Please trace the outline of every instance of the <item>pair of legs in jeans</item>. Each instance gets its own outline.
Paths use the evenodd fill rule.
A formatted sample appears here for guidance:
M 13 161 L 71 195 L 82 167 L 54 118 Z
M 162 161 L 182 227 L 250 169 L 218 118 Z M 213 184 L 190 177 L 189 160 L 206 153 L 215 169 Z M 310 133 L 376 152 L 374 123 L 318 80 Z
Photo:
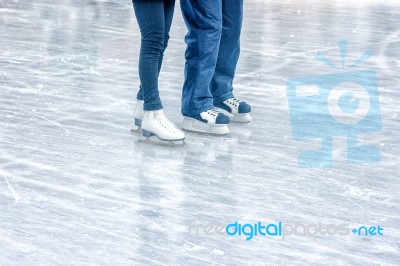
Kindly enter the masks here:
M 243 106 L 238 100 L 225 102 L 230 99 L 234 99 L 232 92 L 232 84 L 240 50 L 240 34 L 242 22 L 243 0 L 181 0 L 182 13 L 188 30 L 185 40 L 187 47 L 186 51 L 185 78 L 182 95 L 182 114 L 187 117 L 194 118 L 206 123 L 210 117 L 216 117 L 220 115 L 214 113 L 213 116 L 204 116 L 200 114 L 217 106 L 229 112 L 236 113 L 241 109 L 250 113 L 250 107 Z M 137 100 L 144 100 L 143 109 L 148 111 L 162 109 L 162 104 L 159 96 L 158 85 L 158 75 L 161 67 L 164 50 L 167 46 L 174 8 L 174 0 L 133 0 L 134 8 L 142 36 L 139 66 L 139 71 L 141 86 L 137 96 Z M 229 118 L 222 118 L 221 123 L 228 124 Z M 213 124 L 220 123 L 214 119 Z M 236 111 L 231 110 L 236 106 Z

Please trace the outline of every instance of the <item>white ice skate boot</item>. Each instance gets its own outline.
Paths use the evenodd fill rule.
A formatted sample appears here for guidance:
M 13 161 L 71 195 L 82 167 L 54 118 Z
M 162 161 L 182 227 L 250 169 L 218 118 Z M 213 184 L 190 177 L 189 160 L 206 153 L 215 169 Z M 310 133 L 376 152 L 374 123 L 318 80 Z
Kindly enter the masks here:
M 232 122 L 244 123 L 248 123 L 252 120 L 250 115 L 251 109 L 250 105 L 245 102 L 240 100 L 236 98 L 231 98 L 219 103 L 214 103 L 215 106 L 223 110 L 225 114 L 229 116 Z
M 144 101 L 142 100 L 137 100 L 137 102 L 134 113 L 135 123 L 136 126 L 140 128 L 141 126 L 144 111 L 143 110 Z
M 168 118 L 166 118 L 164 113 L 162 109 L 154 111 L 144 111 L 143 118 L 141 122 L 141 125 L 143 136 L 149 138 L 153 136 L 157 136 L 160 140 L 167 141 L 183 141 L 185 138 L 185 134 L 175 126 L 175 124 L 171 122 Z
M 206 133 L 218 135 L 224 135 L 229 133 L 228 125 L 230 121 L 228 116 L 225 115 L 221 112 L 216 109 L 211 109 L 201 113 L 197 115 L 191 116 L 184 116 L 184 119 L 182 123 L 182 129 L 189 131 L 202 133 Z
M 142 100 L 137 100 L 137 101 L 134 113 L 134 125 L 132 129 L 131 128 L 131 133 L 137 133 L 142 134 L 141 127 L 143 116 L 143 112 L 144 114 L 143 107 L 144 101 Z

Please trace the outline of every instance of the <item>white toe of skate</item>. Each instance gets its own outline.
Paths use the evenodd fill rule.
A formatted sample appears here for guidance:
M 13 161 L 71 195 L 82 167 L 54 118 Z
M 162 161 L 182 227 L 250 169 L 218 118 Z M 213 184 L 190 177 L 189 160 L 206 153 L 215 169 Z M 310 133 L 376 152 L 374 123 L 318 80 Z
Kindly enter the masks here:
M 248 123 L 252 121 L 251 117 L 249 113 L 245 113 L 247 114 L 239 114 L 233 115 L 233 117 L 231 119 L 232 122 L 243 123 Z

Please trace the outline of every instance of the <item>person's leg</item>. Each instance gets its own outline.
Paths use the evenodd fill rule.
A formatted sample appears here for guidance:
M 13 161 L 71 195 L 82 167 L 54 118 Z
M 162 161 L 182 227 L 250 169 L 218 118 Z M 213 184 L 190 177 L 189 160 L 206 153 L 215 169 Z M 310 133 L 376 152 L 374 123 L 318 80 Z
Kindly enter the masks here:
M 138 100 L 144 100 L 143 109 L 148 111 L 153 110 L 158 110 L 163 108 L 159 95 L 158 86 L 159 65 L 160 57 L 164 50 L 165 27 L 164 10 L 164 1 L 160 0 L 161 1 L 133 1 L 135 13 L 141 33 L 141 46 L 139 60 L 139 74 L 141 85 L 137 97 Z
M 164 15 L 165 23 L 164 42 L 164 46 L 162 51 L 160 54 L 158 70 L 160 72 L 162 64 L 164 53 L 168 45 L 168 43 L 170 36 L 169 34 L 172 23 L 175 5 L 175 0 L 164 0 Z
M 185 40 L 187 47 L 185 54 L 186 61 L 185 66 L 185 79 L 182 94 L 182 114 L 185 116 L 192 115 L 196 115 L 213 107 L 213 100 L 209 86 L 213 76 L 217 59 L 222 27 L 222 0 L 181 0 L 181 6 L 182 12 L 188 31 Z
M 213 105 L 226 111 L 231 115 L 230 118 L 233 121 L 245 123 L 251 121 L 250 113 L 251 109 L 250 105 L 243 101 L 236 98 L 234 98 L 232 85 L 240 52 L 240 37 L 243 15 L 243 0 L 222 0 L 222 9 L 223 27 L 217 62 L 213 78 L 210 84 L 210 90 L 213 96 Z
M 214 99 L 214 103 L 219 103 L 234 97 L 232 91 L 232 85 L 237 63 L 239 58 L 240 50 L 240 36 L 242 24 L 243 12 L 243 0 L 222 0 L 222 13 L 223 27 L 215 72 L 210 84 L 210 89 Z
M 141 88 L 138 94 L 138 101 L 135 113 L 135 124 L 138 128 L 132 132 L 140 132 L 151 141 L 151 136 L 156 136 L 162 141 L 183 141 L 186 135 L 180 130 L 165 116 L 159 95 L 158 86 L 158 78 L 161 67 L 164 52 L 167 46 L 173 14 L 174 4 L 174 0 L 153 0 L 151 1 L 133 1 L 135 12 L 141 33 L 141 48 L 139 62 L 139 73 L 141 84 Z M 143 108 L 144 112 L 140 113 L 138 108 L 142 107 L 141 106 L 141 95 L 144 101 Z

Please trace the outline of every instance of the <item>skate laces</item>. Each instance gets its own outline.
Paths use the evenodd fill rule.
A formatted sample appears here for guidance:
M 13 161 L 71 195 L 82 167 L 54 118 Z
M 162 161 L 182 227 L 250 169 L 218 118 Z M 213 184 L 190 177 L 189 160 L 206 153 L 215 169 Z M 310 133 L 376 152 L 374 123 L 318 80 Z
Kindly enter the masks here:
M 162 110 L 155 112 L 157 121 L 159 122 L 159 124 L 169 131 L 171 132 L 175 132 L 179 131 L 179 130 L 173 122 L 172 122 L 167 118 Z
M 212 116 L 216 117 L 221 113 L 218 109 L 214 108 L 213 109 L 207 110 L 206 113 Z
M 238 107 L 241 102 L 243 102 L 243 101 L 236 98 L 233 98 L 226 100 L 227 103 L 235 106 L 236 107 Z

